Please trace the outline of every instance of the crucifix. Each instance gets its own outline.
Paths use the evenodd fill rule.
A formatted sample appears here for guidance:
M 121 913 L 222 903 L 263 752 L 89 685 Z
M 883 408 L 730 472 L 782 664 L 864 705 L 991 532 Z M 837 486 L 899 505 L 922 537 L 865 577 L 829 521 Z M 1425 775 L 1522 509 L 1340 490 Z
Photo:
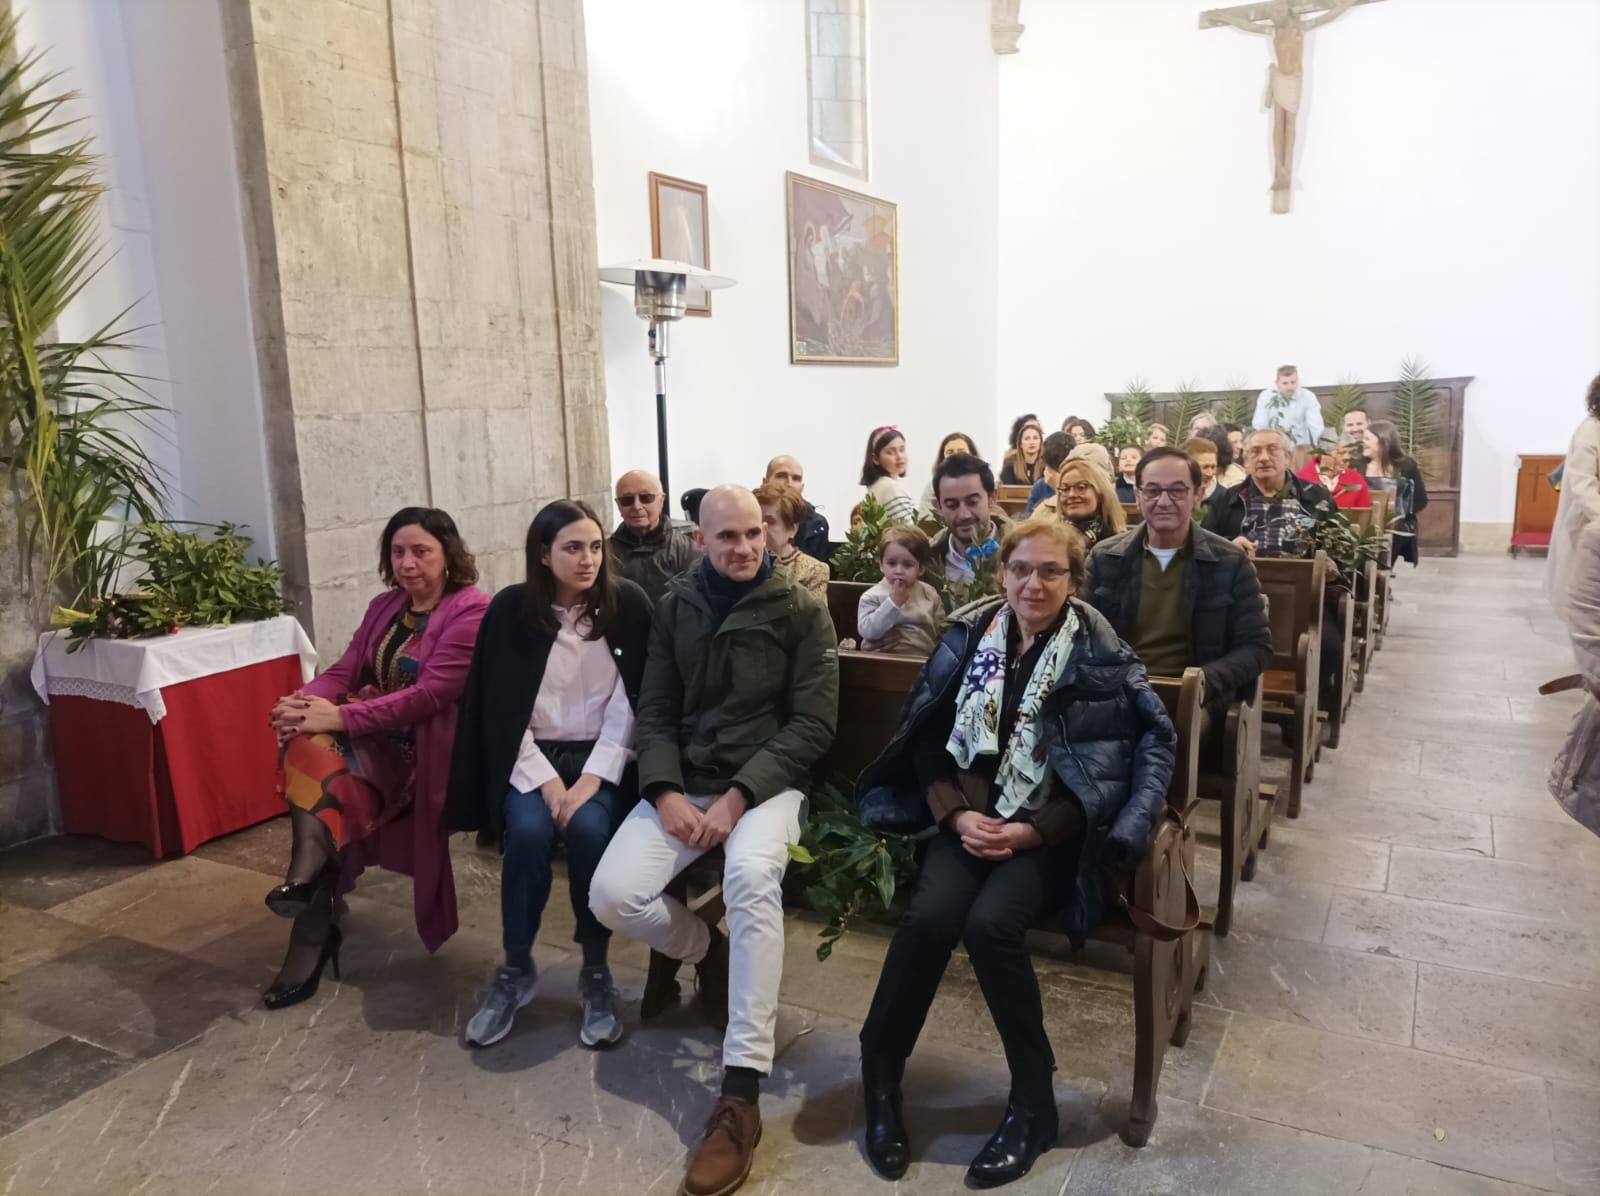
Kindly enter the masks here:
M 1290 211 L 1292 171 L 1297 121 L 1303 89 L 1304 38 L 1307 33 L 1335 20 L 1357 4 L 1374 3 L 1380 0 L 1269 0 L 1265 2 L 1204 11 L 1199 18 L 1200 29 L 1227 26 L 1273 39 L 1274 61 L 1268 68 L 1268 80 L 1263 106 L 1271 110 L 1274 171 L 1272 186 L 1272 210 L 1280 215 Z

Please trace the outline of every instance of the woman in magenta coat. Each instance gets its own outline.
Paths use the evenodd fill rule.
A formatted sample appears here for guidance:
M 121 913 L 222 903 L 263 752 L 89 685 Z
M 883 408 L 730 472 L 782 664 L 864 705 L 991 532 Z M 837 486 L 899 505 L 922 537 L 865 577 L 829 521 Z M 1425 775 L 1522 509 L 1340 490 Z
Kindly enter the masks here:
M 282 744 L 280 789 L 290 807 L 294 845 L 285 883 L 268 892 L 266 903 L 279 915 L 294 918 L 287 958 L 263 1001 L 274 1009 L 298 1003 L 315 994 L 324 966 L 331 961 L 337 974 L 341 937 L 334 904 L 369 864 L 412 876 L 419 937 L 431 952 L 457 929 L 456 902 L 446 834 L 440 827 L 457 711 L 488 596 L 476 588 L 477 568 L 450 515 L 439 509 L 409 507 L 391 517 L 381 537 L 379 573 L 388 588 L 373 600 L 343 657 L 302 689 L 279 700 L 270 717 Z

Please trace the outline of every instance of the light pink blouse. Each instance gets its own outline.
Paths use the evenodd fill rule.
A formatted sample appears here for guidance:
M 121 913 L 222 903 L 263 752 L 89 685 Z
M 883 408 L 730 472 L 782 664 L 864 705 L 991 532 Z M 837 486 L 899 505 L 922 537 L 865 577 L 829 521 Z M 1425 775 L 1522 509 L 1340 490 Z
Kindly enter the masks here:
M 625 767 L 634 757 L 634 715 L 606 639 L 584 639 L 589 624 L 580 607 L 552 607 L 560 625 L 550 651 L 528 729 L 524 734 L 510 782 L 518 791 L 532 792 L 558 775 L 537 744 L 537 740 L 595 741 L 583 770 L 615 785 L 621 780 Z

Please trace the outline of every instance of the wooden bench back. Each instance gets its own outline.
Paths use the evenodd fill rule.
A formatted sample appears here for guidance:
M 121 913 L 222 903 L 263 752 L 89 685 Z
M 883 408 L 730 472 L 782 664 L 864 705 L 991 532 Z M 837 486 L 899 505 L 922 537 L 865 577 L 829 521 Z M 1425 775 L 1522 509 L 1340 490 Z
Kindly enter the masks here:
M 834 743 L 816 774 L 822 778 L 841 776 L 852 780 L 885 749 L 899 721 L 900 713 L 925 661 L 918 658 L 843 649 L 839 650 L 840 690 L 837 730 Z
M 1134 525 L 1142 522 L 1142 513 L 1137 503 L 1122 503 L 1121 505 L 1127 522 L 1130 527 Z
M 1176 764 L 1166 803 L 1181 814 L 1186 814 L 1198 798 L 1204 681 L 1202 669 L 1192 667 L 1185 670 L 1182 679 L 1151 677 L 1151 685 L 1162 699 L 1173 722 L 1177 737 Z
M 1031 487 L 1015 485 L 999 485 L 996 490 L 995 503 L 1007 516 L 1014 519 L 1023 517 L 1026 513 Z
M 870 587 L 870 583 L 831 580 L 828 584 L 828 607 L 838 640 L 858 638 L 857 617 L 860 598 Z
M 1272 634 L 1273 656 L 1267 668 L 1278 670 L 1293 670 L 1296 666 L 1296 653 L 1300 635 L 1309 632 L 1313 646 L 1319 642 L 1327 571 L 1327 555 L 1319 549 L 1314 559 L 1255 558 L 1254 563 L 1263 593 L 1267 600 L 1268 618 Z

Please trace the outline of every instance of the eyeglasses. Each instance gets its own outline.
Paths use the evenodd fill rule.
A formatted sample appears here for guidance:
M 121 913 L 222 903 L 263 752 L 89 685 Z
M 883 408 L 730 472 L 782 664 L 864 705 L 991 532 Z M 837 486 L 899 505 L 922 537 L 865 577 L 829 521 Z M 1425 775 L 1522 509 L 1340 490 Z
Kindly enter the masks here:
M 1058 493 L 1062 495 L 1078 497 L 1094 494 L 1094 485 L 1087 483 L 1066 483 L 1059 486 Z
M 1047 584 L 1057 582 L 1067 576 L 1070 571 L 1068 567 L 1056 563 L 1048 562 L 1037 564 L 1014 560 L 1007 563 L 1005 569 L 1009 579 L 1018 582 L 1026 582 L 1030 577 L 1037 575 L 1041 581 Z
M 1138 491 L 1140 497 L 1147 503 L 1155 505 L 1164 497 L 1171 500 L 1174 504 L 1182 502 L 1192 493 L 1192 487 L 1180 484 L 1168 487 L 1152 485 L 1140 487 Z
M 616 496 L 616 504 L 624 509 L 633 507 L 637 503 L 648 506 L 661 499 L 661 494 L 639 493 L 637 494 L 621 494 Z

